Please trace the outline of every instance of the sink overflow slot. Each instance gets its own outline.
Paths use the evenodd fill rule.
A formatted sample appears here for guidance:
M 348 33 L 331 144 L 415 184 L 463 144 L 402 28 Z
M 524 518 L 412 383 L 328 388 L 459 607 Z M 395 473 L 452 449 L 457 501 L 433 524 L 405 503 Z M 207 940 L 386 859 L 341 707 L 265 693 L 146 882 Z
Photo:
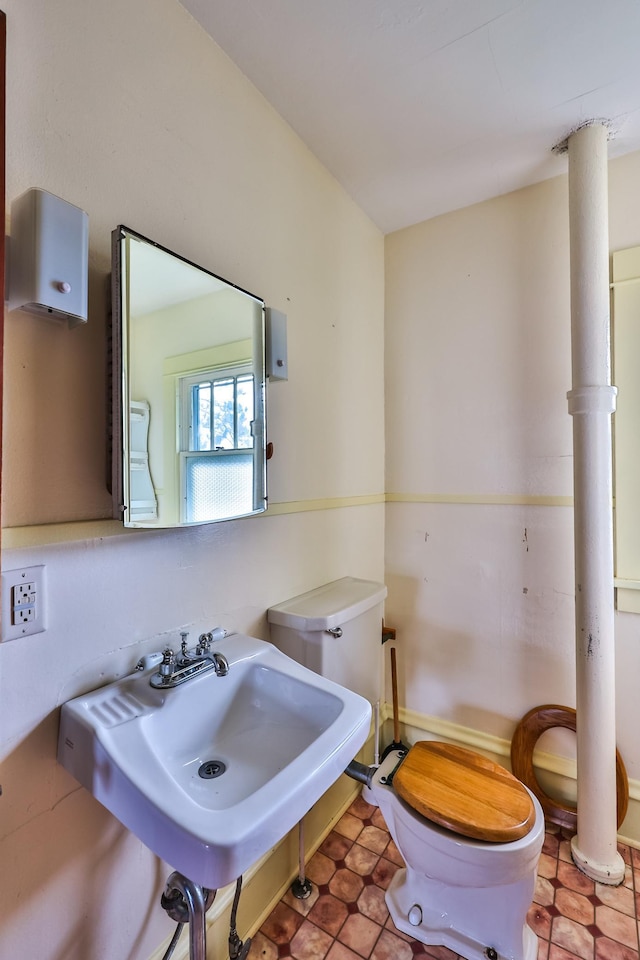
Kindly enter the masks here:
M 198 775 L 204 779 L 213 779 L 222 775 L 226 769 L 226 765 L 224 762 L 216 760 L 208 760 L 199 766 Z

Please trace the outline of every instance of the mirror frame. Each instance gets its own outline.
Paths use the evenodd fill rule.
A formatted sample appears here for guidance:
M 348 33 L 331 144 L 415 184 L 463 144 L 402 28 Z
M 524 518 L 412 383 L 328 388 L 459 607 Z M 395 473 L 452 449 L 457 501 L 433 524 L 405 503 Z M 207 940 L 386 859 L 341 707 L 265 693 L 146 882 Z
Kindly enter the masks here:
M 112 495 L 113 515 L 131 529 L 158 530 L 182 528 L 245 518 L 264 513 L 268 506 L 266 475 L 267 446 L 266 441 L 266 367 L 265 304 L 263 299 L 126 226 L 121 223 L 112 233 L 112 269 L 110 281 L 111 308 L 108 321 L 107 379 L 108 401 L 108 455 L 107 482 Z M 128 371 L 129 361 L 126 356 L 123 332 L 125 321 L 123 305 L 123 283 L 122 242 L 127 237 L 139 240 L 223 283 L 229 288 L 247 296 L 260 305 L 262 314 L 262 341 L 260 363 L 262 374 L 260 405 L 262 412 L 262 424 L 255 437 L 260 446 L 262 473 L 261 481 L 262 495 L 259 508 L 246 513 L 209 520 L 171 524 L 137 523 L 125 524 L 126 506 L 125 499 L 126 484 L 124 472 L 127 467 L 125 444 L 126 429 L 124 424 L 125 398 L 129 397 Z
M 0 244 L 0 293 L 5 304 L 5 222 L 6 202 L 5 198 L 6 190 L 6 14 L 0 10 L 0 211 L 2 226 Z M 0 324 L 0 500 L 1 498 L 2 442 L 3 384 L 4 330 L 4 308 Z M 0 533 L 0 549 L 1 547 L 1 531 Z

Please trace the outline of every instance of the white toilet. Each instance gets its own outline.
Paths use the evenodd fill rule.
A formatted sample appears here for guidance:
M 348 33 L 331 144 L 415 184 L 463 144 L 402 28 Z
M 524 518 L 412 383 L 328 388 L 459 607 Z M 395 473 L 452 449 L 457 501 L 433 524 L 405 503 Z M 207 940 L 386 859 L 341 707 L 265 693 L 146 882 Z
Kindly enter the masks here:
M 476 839 L 457 832 L 465 826 L 458 823 L 455 832 L 421 815 L 388 782 L 400 758 L 399 751 L 387 755 L 374 775 L 371 786 L 363 791 L 364 799 L 379 806 L 392 836 L 407 866 L 396 873 L 386 893 L 386 900 L 396 928 L 426 944 L 440 944 L 471 960 L 506 958 L 510 960 L 537 960 L 538 939 L 525 921 L 533 898 L 538 862 L 544 839 L 544 818 L 539 802 L 523 785 L 518 784 L 530 799 L 532 811 L 531 823 L 522 837 L 508 841 L 491 841 Z M 432 782 L 437 794 L 442 794 L 442 782 Z M 485 775 L 495 777 L 495 765 L 491 764 Z M 413 750 L 423 744 L 416 744 L 406 757 L 410 760 Z M 450 790 L 455 805 L 455 784 Z M 451 745 L 432 744 L 449 750 Z M 444 803 L 442 813 L 448 817 Z
M 424 944 L 443 945 L 470 960 L 537 960 L 537 938 L 525 921 L 534 893 L 538 862 L 544 839 L 544 816 L 536 797 L 505 769 L 478 754 L 452 745 L 421 741 L 408 751 L 392 751 L 385 757 L 362 796 L 369 802 L 378 805 L 407 868 L 397 871 L 385 896 L 395 927 Z M 387 591 L 383 584 L 346 577 L 269 609 L 272 641 L 289 656 L 375 702 L 380 697 L 382 604 Z

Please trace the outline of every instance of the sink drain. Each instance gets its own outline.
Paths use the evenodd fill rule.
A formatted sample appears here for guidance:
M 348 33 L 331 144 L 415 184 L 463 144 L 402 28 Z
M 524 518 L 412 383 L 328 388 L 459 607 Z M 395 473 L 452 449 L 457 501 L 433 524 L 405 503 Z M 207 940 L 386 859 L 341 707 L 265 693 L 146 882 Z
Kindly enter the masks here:
M 224 762 L 217 760 L 208 760 L 199 767 L 198 774 L 202 779 L 213 779 L 222 775 L 226 769 L 226 765 Z

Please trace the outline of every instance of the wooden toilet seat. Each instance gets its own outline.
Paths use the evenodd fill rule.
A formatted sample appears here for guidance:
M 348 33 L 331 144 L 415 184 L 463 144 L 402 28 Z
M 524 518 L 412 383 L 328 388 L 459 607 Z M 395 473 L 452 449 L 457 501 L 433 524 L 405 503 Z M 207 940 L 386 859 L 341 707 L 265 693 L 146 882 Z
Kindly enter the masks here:
M 520 839 L 528 834 L 535 822 L 535 810 L 533 802 L 527 790 L 509 771 L 481 755 L 461 747 L 434 741 L 420 741 L 413 745 L 393 777 L 393 785 L 396 792 L 405 802 L 425 818 L 463 836 L 498 843 L 505 843 Z
M 537 779 L 533 763 L 533 756 L 536 743 L 543 733 L 550 729 L 561 727 L 576 732 L 576 709 L 556 704 L 546 704 L 532 709 L 522 718 L 513 735 L 511 749 L 511 767 L 518 778 L 529 787 L 541 804 L 546 820 L 557 825 L 568 829 L 575 833 L 577 829 L 577 807 L 573 805 L 551 797 L 543 790 Z M 629 797 L 628 779 L 625 766 L 618 750 L 616 750 L 616 778 L 617 826 L 619 829 L 627 813 Z

